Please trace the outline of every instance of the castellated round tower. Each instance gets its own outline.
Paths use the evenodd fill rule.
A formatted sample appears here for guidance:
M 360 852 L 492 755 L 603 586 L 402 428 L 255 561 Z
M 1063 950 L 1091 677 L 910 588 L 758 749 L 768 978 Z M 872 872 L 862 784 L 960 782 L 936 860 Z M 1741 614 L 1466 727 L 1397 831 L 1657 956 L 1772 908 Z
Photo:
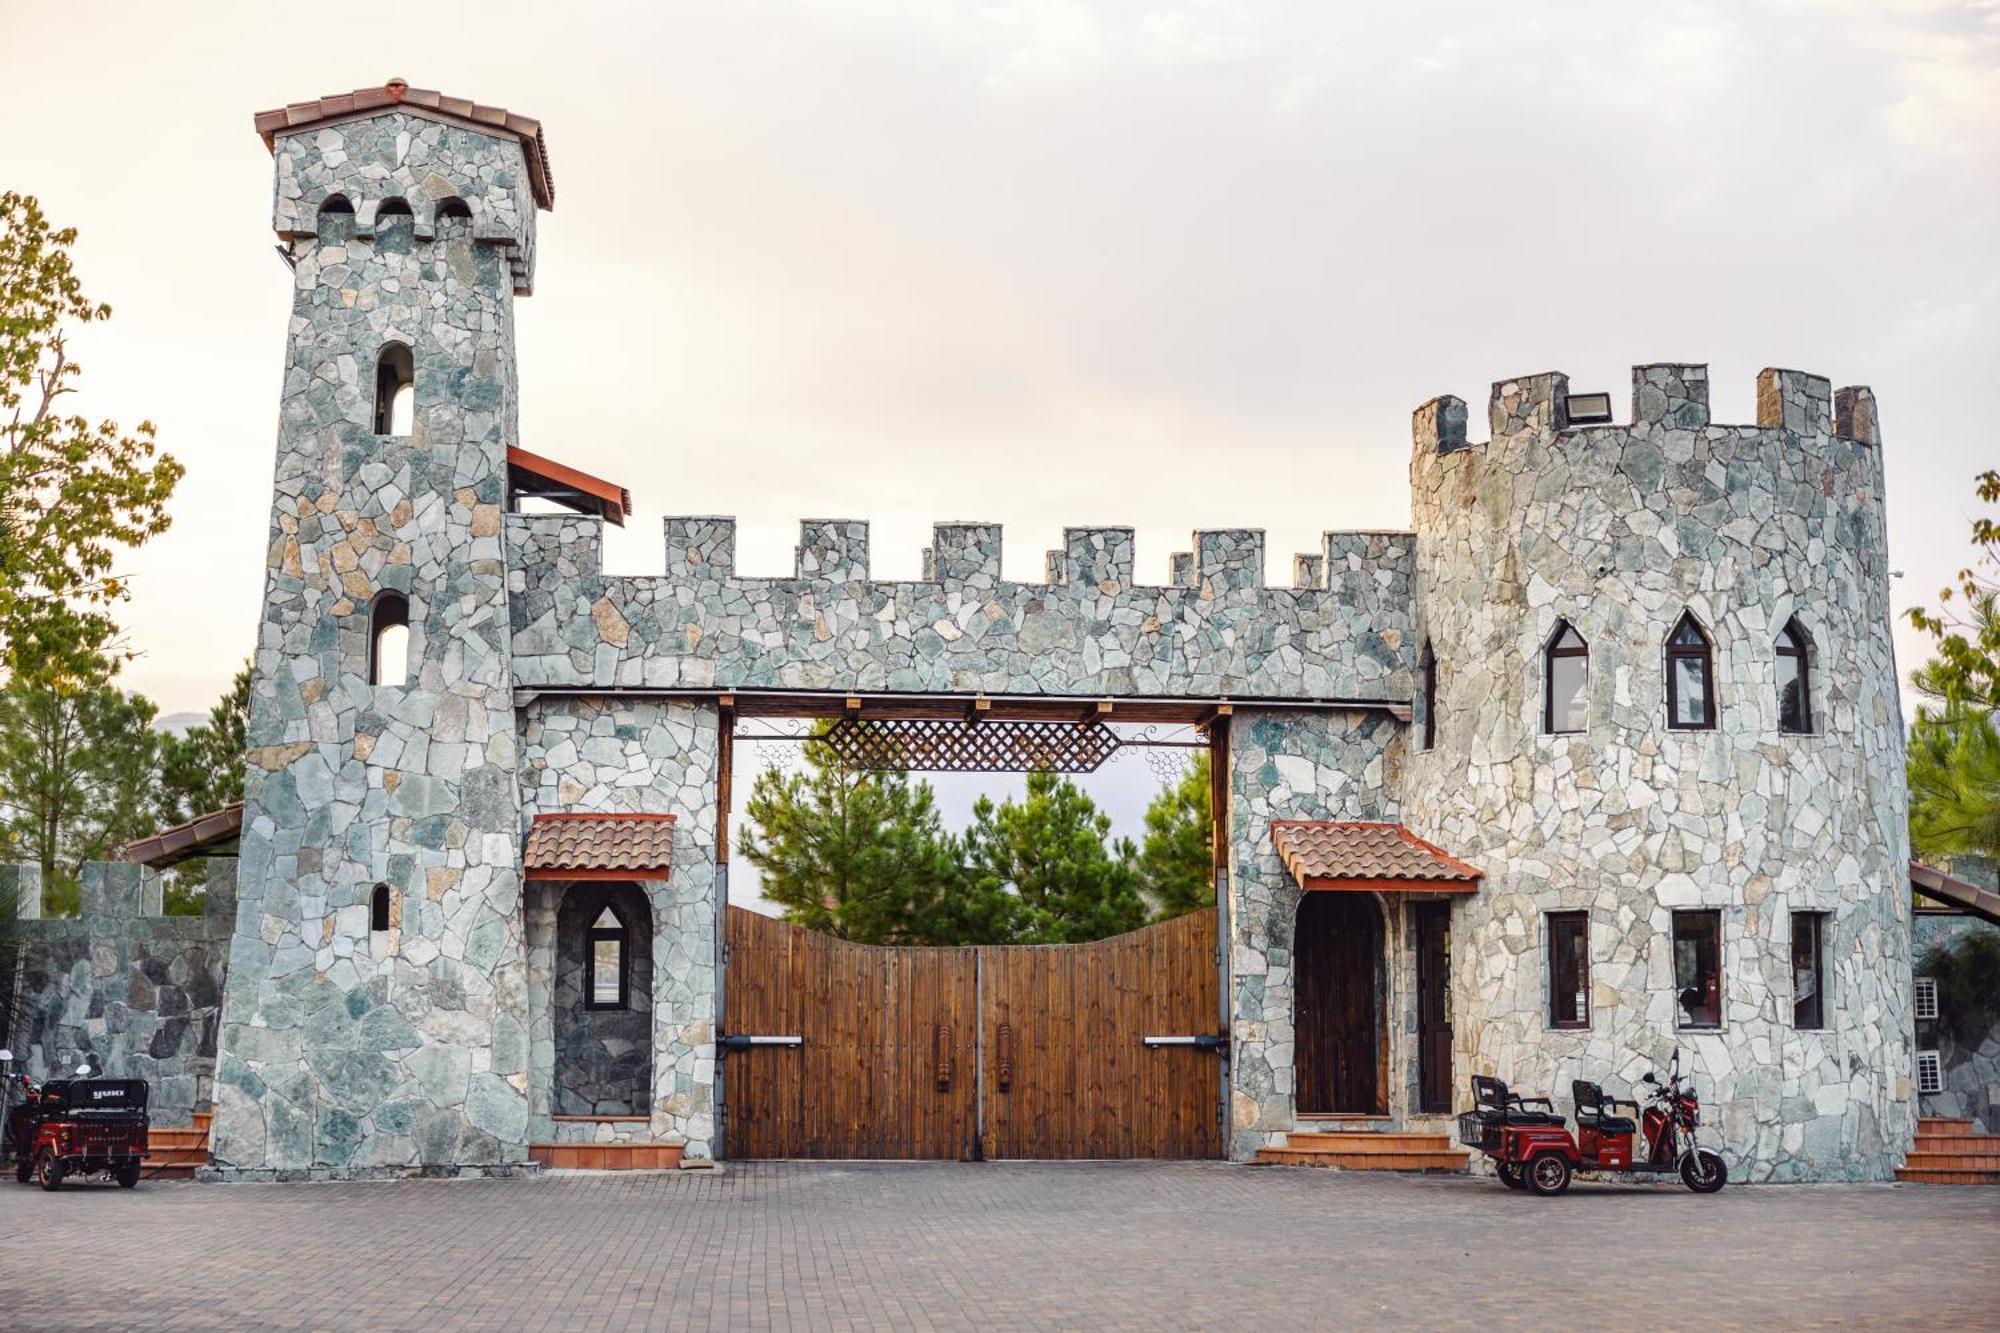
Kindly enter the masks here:
M 1911 1010 L 1903 729 L 1892 641 L 1881 454 L 1872 394 L 1788 370 L 1761 373 L 1756 426 L 1710 424 L 1705 366 L 1657 365 L 1634 369 L 1631 424 L 1610 424 L 1606 401 L 1572 397 L 1564 375 L 1528 376 L 1493 386 L 1490 443 L 1467 443 L 1465 403 L 1442 397 L 1417 410 L 1412 468 L 1417 643 L 1435 655 L 1434 685 L 1419 689 L 1401 807 L 1408 826 L 1484 870 L 1485 888 L 1457 908 L 1451 1000 L 1457 1074 L 1496 1073 L 1520 1091 L 1568 1097 L 1573 1078 L 1626 1089 L 1678 1047 L 1742 1178 L 1887 1179 L 1909 1141 Z

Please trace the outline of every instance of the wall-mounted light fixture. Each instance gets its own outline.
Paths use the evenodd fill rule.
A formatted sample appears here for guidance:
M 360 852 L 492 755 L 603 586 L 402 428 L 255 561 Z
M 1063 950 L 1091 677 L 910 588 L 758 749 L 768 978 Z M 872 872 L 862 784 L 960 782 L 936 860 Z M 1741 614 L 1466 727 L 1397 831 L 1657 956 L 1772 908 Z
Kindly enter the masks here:
M 1609 424 L 1612 420 L 1611 398 L 1608 393 L 1571 394 L 1567 398 L 1567 419 L 1570 425 L 1591 424 Z

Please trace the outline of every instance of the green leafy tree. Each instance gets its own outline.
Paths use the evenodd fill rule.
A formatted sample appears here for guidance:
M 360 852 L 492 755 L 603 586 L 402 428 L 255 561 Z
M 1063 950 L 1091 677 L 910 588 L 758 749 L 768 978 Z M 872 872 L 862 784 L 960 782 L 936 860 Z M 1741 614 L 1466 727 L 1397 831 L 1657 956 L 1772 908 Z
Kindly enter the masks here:
M 1148 914 L 1133 863 L 1136 853 L 1128 840 L 1110 840 L 1110 820 L 1071 780 L 1046 772 L 1028 774 L 1025 800 L 999 803 L 983 797 L 974 805 L 974 821 L 965 838 L 966 869 L 976 895 L 1007 891 L 1019 900 L 1020 918 L 1013 937 L 1016 943 L 1079 943 L 1119 934 L 1144 924 Z
M 162 735 L 160 743 L 160 775 L 155 808 L 161 826 L 174 826 L 242 800 L 252 669 L 247 662 L 235 677 L 228 693 L 211 709 L 208 722 L 193 727 L 181 736 Z
M 1935 860 L 1971 855 L 2000 858 L 2000 733 L 1992 713 L 1951 706 L 1941 716 L 1921 713 L 1911 733 L 1907 765 L 1910 794 L 1910 827 L 1912 846 L 1918 855 Z
M 1960 705 L 1972 710 L 1990 711 L 2000 706 L 2000 616 L 1996 616 L 1996 600 L 2000 597 L 2000 521 L 1990 515 L 1981 515 L 1973 521 L 1972 541 L 1978 553 L 1973 563 L 1959 571 L 1951 583 L 1940 591 L 1937 611 L 1917 607 L 1908 612 L 1909 620 L 1936 640 L 1934 659 L 1913 675 L 1918 691 L 1944 705 Z M 2000 505 L 2000 471 L 1985 471 L 1975 479 L 1975 496 L 1987 506 Z
M 112 309 L 85 296 L 69 255 L 77 232 L 52 228 L 34 197 L 10 192 L 0 194 L 0 665 L 12 678 L 32 677 L 82 686 L 101 675 L 103 658 L 116 652 L 117 629 L 108 609 L 129 594 L 114 569 L 118 549 L 139 544 L 169 526 L 166 503 L 184 470 L 175 459 L 155 451 L 153 426 L 143 422 L 129 435 L 116 424 L 62 411 L 63 399 L 75 393 L 82 368 L 70 355 L 70 329 L 109 318 Z
M 177 737 L 167 733 L 159 736 L 159 779 L 155 795 L 155 814 L 160 827 L 173 827 L 242 800 L 252 668 L 247 662 L 235 677 L 228 693 L 211 709 L 208 721 Z M 163 888 L 164 909 L 168 915 L 200 915 L 211 858 L 195 858 L 171 868 Z
M 1211 839 L 1211 770 L 1208 752 L 1198 750 L 1194 763 L 1179 780 L 1163 787 L 1149 805 L 1145 814 L 1145 832 L 1135 864 L 1142 893 L 1153 910 L 1153 920 L 1171 919 L 1215 904 Z
M 80 899 L 79 869 L 85 860 L 113 859 L 127 842 L 152 831 L 159 739 L 151 726 L 156 709 L 144 696 L 124 693 L 108 683 L 81 686 L 17 679 L 0 691 L 0 815 L 23 856 L 41 866 L 45 911 L 52 916 L 74 914 Z
M 742 852 L 760 871 L 762 896 L 782 907 L 785 920 L 862 944 L 962 944 L 1004 940 L 1010 928 L 1011 904 L 989 896 L 976 903 L 965 899 L 956 841 L 943 826 L 929 785 L 901 773 L 856 771 L 843 766 L 827 746 L 817 740 L 805 742 L 805 768 L 790 774 L 769 767 L 755 779 L 745 811 L 755 827 L 745 829 Z

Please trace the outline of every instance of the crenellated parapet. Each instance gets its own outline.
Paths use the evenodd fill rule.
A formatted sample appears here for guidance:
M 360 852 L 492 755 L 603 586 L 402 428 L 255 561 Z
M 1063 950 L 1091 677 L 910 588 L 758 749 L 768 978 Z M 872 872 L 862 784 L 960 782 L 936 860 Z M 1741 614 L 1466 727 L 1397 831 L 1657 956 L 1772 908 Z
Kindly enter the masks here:
M 599 519 L 517 514 L 507 517 L 516 682 L 522 687 L 782 688 L 1114 695 L 1186 694 L 1405 702 L 1409 693 L 1409 585 L 1415 544 L 1409 533 L 1333 533 L 1297 569 L 1298 587 L 1266 588 L 1264 533 L 1244 528 L 1196 532 L 1192 550 L 1173 557 L 1166 585 L 1146 585 L 1136 579 L 1132 528 L 1073 527 L 1046 560 L 1046 582 L 1018 583 L 1004 578 L 999 524 L 938 523 L 916 580 L 886 581 L 871 577 L 868 526 L 855 520 L 803 520 L 790 578 L 754 578 L 736 573 L 734 521 L 710 516 L 665 520 L 666 572 L 660 576 L 614 577 L 602 573 Z

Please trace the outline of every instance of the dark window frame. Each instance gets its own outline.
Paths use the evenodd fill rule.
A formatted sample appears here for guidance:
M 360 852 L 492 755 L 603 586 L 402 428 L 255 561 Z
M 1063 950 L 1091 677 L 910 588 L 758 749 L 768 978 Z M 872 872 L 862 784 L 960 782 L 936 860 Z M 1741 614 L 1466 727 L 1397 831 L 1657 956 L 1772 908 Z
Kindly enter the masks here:
M 597 925 L 595 917 L 591 927 L 585 932 L 584 949 L 584 1001 L 586 1010 L 606 1011 L 630 1009 L 629 998 L 631 953 L 629 925 L 614 903 L 606 902 L 598 914 L 598 919 L 607 911 L 618 924 L 615 928 Z M 597 1000 L 597 946 L 601 940 L 615 942 L 618 947 L 616 971 L 618 995 L 615 1003 Z
M 409 603 L 407 597 L 399 591 L 386 590 L 377 594 L 370 607 L 368 630 L 367 676 L 370 687 L 407 687 L 409 680 L 410 655 L 408 646 L 411 634 Z M 404 675 L 402 680 L 393 682 L 382 680 L 381 644 L 385 631 L 399 626 L 406 634 Z
M 1591 1026 L 1590 978 L 1591 972 L 1589 913 L 1584 910 L 1568 910 L 1545 913 L 1546 1017 L 1548 1027 L 1553 1030 L 1588 1030 Z M 1578 976 L 1566 978 L 1565 950 L 1561 946 L 1573 928 L 1581 934 L 1581 955 L 1578 965 Z M 1582 1013 L 1577 1017 L 1572 1006 L 1567 1018 L 1558 1004 L 1565 995 L 1582 1000 Z
M 1589 645 L 1571 621 L 1560 618 L 1545 643 L 1542 656 L 1544 687 L 1543 734 L 1548 735 L 1578 735 L 1587 733 L 1589 724 Z M 1558 660 L 1582 659 L 1583 673 L 1579 688 L 1583 709 L 1583 726 L 1575 728 L 1561 728 L 1557 727 L 1555 689 Z M 1566 644 L 1565 640 L 1573 636 L 1577 642 L 1573 645 Z
M 1826 966 L 1825 932 L 1830 913 L 1816 910 L 1799 910 L 1791 913 L 1791 956 L 1794 998 L 1793 1026 L 1795 1030 L 1814 1031 L 1827 1029 L 1826 997 L 1828 976 Z M 1810 941 L 1810 965 L 1815 987 L 1809 996 L 1799 996 L 1798 986 L 1802 924 Z
M 1420 729 L 1420 748 L 1427 752 L 1436 746 L 1437 660 L 1431 640 L 1427 637 L 1424 641 L 1420 658 L 1420 701 L 1423 712 Z
M 1667 724 L 1670 730 L 1689 731 L 1714 730 L 1719 710 L 1715 694 L 1715 675 L 1713 641 L 1692 611 L 1684 613 L 1668 636 L 1665 655 L 1666 677 Z M 1679 676 L 1678 663 L 1682 661 L 1693 661 L 1699 664 L 1702 686 L 1703 717 L 1694 721 L 1683 720 L 1680 715 Z M 1684 630 L 1692 629 L 1698 644 L 1679 643 Z
M 1671 930 L 1672 967 L 1677 1031 L 1719 1031 L 1723 1026 L 1725 964 L 1722 913 L 1719 908 L 1675 910 L 1672 914 Z M 1705 996 L 1704 1009 L 1712 1005 L 1714 1016 L 1712 1022 L 1693 1018 L 1694 1007 L 1681 1004 L 1681 995 L 1687 988 L 1701 989 L 1699 950 L 1704 937 L 1712 954 L 1712 996 Z M 1684 981 L 1680 965 L 1682 941 L 1685 937 L 1697 946 L 1697 978 L 1692 982 Z
M 370 927 L 371 933 L 385 932 L 391 929 L 393 896 L 390 886 L 385 883 L 377 883 L 371 892 L 370 911 Z
M 1812 660 L 1812 641 L 1795 616 L 1789 619 L 1781 630 L 1776 646 L 1776 658 L 1780 668 L 1778 683 L 1779 728 L 1780 734 L 1797 735 L 1815 735 L 1811 693 Z M 1784 665 L 1788 659 L 1795 662 L 1797 714 L 1788 720 L 1786 703 L 1787 689 L 1783 676 Z

